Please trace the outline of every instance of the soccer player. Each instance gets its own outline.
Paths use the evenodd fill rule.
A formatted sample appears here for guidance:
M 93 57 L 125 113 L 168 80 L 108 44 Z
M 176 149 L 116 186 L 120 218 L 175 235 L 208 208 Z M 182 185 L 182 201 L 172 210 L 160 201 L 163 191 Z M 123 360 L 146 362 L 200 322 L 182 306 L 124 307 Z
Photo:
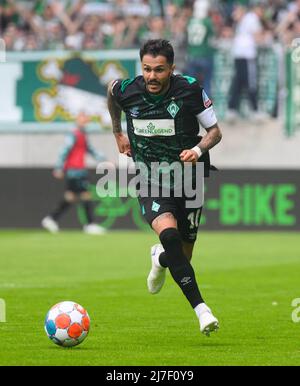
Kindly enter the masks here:
M 63 200 L 59 204 L 57 208 L 50 214 L 42 220 L 42 226 L 52 233 L 57 233 L 59 229 L 58 221 L 67 210 L 79 200 L 83 207 L 86 215 L 87 223 L 83 228 L 84 233 L 98 235 L 103 234 L 105 230 L 101 227 L 94 223 L 92 211 L 92 200 L 91 195 L 88 189 L 89 188 L 88 173 L 85 160 L 87 154 L 93 156 L 98 163 L 105 159 L 104 156 L 96 152 L 90 144 L 86 135 L 85 127 L 89 122 L 89 118 L 85 113 L 81 112 L 77 117 L 76 122 L 76 128 L 70 133 L 66 139 L 66 143 L 59 157 L 59 159 L 53 172 L 53 176 L 58 179 L 65 178 L 66 184 L 66 189 Z
M 110 83 L 108 89 L 108 106 L 112 121 L 113 132 L 120 152 L 133 158 L 136 163 L 142 162 L 150 168 L 156 162 L 166 162 L 170 164 L 177 162 L 181 164 L 203 162 L 207 176 L 210 169 L 209 150 L 219 143 L 222 137 L 212 103 L 196 79 L 186 76 L 174 75 L 174 49 L 168 41 L 159 39 L 146 42 L 140 51 L 143 75 L 130 80 L 116 80 Z M 202 207 L 190 209 L 186 206 L 187 197 L 150 197 L 139 197 L 142 212 L 149 224 L 159 237 L 161 243 L 151 248 L 152 268 L 147 281 L 149 292 L 156 295 L 164 285 L 167 267 L 199 318 L 201 332 L 207 335 L 218 329 L 219 324 L 211 310 L 205 303 L 199 289 L 191 261 L 200 221 Z M 126 113 L 128 137 L 121 131 L 121 114 L 122 110 Z M 199 136 L 199 123 L 208 131 L 203 138 Z

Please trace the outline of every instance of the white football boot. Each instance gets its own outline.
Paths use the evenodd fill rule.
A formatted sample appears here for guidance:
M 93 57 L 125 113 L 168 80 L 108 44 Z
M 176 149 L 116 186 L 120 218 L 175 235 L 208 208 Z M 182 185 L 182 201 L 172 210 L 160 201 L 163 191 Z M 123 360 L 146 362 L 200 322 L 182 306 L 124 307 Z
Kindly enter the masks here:
M 57 233 L 59 232 L 59 228 L 58 224 L 52 217 L 48 216 L 44 218 L 41 223 L 42 227 L 47 230 L 51 233 Z
M 84 234 L 85 233 L 91 235 L 102 235 L 106 233 L 106 229 L 102 227 L 97 224 L 88 224 L 83 227 Z
M 151 294 L 155 294 L 159 293 L 163 286 L 165 282 L 166 276 L 166 271 L 167 269 L 163 267 L 159 264 L 159 257 L 162 252 L 164 252 L 164 250 L 161 244 L 156 244 L 158 245 L 154 245 L 151 249 L 151 255 L 152 267 L 148 277 L 147 282 L 148 289 Z
M 219 323 L 212 313 L 211 309 L 204 303 L 202 303 L 195 308 L 195 311 L 199 319 L 200 327 L 200 332 L 209 337 L 211 332 L 216 332 L 219 328 Z

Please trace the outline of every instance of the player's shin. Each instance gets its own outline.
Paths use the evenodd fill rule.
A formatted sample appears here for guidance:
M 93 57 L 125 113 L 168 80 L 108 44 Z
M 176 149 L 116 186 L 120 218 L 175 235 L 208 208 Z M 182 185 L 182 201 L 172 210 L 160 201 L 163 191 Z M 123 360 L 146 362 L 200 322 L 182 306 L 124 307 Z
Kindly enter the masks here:
M 64 200 L 61 201 L 56 209 L 50 215 L 53 220 L 58 221 L 65 212 L 69 209 L 72 204 L 64 199 Z
M 88 200 L 84 201 L 81 202 L 81 203 L 84 209 L 87 221 L 87 224 L 92 224 L 93 222 L 93 209 L 92 202 Z
M 169 228 L 160 233 L 160 240 L 165 250 L 165 256 L 168 267 L 173 278 L 180 288 L 193 308 L 202 303 L 205 303 L 202 297 L 197 284 L 194 270 L 184 253 L 181 238 L 179 233 L 177 229 L 173 228 Z

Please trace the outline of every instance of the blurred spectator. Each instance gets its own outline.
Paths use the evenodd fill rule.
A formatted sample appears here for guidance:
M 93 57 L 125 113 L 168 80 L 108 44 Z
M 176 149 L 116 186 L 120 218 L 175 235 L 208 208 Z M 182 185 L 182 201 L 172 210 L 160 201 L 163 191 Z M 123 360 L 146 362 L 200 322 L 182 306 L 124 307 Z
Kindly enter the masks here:
M 186 32 L 187 18 L 184 14 L 182 15 L 178 13 L 172 19 L 170 23 L 170 27 L 171 41 L 174 48 L 176 59 L 176 71 L 180 73 L 184 72 L 186 65 L 186 44 L 187 46 Z
M 289 4 L 288 11 L 296 13 L 299 13 L 300 9 L 300 1 L 298 0 L 297 0 L 293 1 L 293 2 Z
M 144 41 L 151 39 L 158 39 L 162 38 L 165 39 L 169 39 L 171 38 L 171 34 L 169 29 L 166 23 L 165 19 L 159 16 L 155 16 L 148 19 L 148 29 L 144 34 L 142 38 L 143 42 Z
M 232 51 L 234 59 L 234 74 L 230 91 L 229 102 L 229 109 L 227 117 L 230 121 L 234 120 L 238 114 L 242 94 L 245 92 L 250 102 L 253 112 L 252 117 L 258 116 L 258 80 L 257 65 L 258 45 L 263 39 L 263 26 L 261 20 L 263 13 L 263 8 L 260 6 L 256 6 L 249 10 L 243 6 L 237 6 L 234 11 L 233 18 L 236 24 L 235 33 L 232 46 Z
M 281 22 L 277 28 L 276 31 L 281 42 L 285 47 L 290 47 L 294 40 L 300 37 L 300 0 L 297 0 L 289 5 L 288 10 L 285 15 L 282 19 Z
M 203 84 L 205 90 L 210 97 L 211 95 L 211 83 L 213 75 L 214 59 L 214 53 L 213 40 L 215 33 L 213 23 L 209 13 L 210 5 L 208 0 L 197 0 L 194 5 L 194 9 L 193 16 L 190 21 L 187 28 L 188 47 L 187 51 L 188 55 L 188 61 L 186 71 L 187 74 L 196 78 Z
M 0 0 L 0 36 L 5 42 L 8 50 L 14 51 L 33 50 L 55 50 L 59 49 L 86 50 L 137 48 L 146 40 L 152 38 L 165 38 L 171 40 L 175 48 L 176 52 L 178 70 L 182 72 L 184 69 L 191 74 L 203 80 L 205 87 L 210 94 L 210 83 L 213 67 L 213 56 L 215 41 L 220 46 L 231 44 L 233 29 L 236 24 L 234 8 L 238 5 L 248 6 L 254 3 L 259 3 L 263 5 L 264 18 L 260 21 L 261 29 L 266 30 L 269 35 L 269 40 L 276 39 L 284 45 L 290 45 L 293 40 L 299 36 L 300 0 L 263 0 L 258 2 L 253 0 L 110 0 Z M 210 14 L 205 11 L 208 2 L 210 6 Z M 249 36 L 246 32 L 245 39 L 249 41 Z M 238 23 L 238 31 L 242 24 Z M 237 34 L 234 41 L 236 45 Z M 198 16 L 202 12 L 204 16 Z M 187 57 L 189 62 L 185 64 Z
M 19 14 L 14 2 L 14 0 L 0 0 L 0 32 L 4 32 L 8 26 L 12 23 L 17 24 L 19 20 Z
M 269 22 L 273 23 L 273 27 L 277 27 L 278 23 L 280 23 L 287 12 L 287 4 L 286 0 L 269 0 L 266 7 L 266 17 L 271 21 Z
M 273 46 L 279 65 L 279 95 L 284 88 L 285 50 L 295 45 L 300 37 L 300 0 L 158 0 L 0 0 L 0 38 L 4 40 L 8 51 L 73 50 L 139 49 L 142 43 L 149 39 L 163 38 L 170 40 L 175 49 L 176 61 L 176 71 L 196 77 L 201 81 L 207 93 L 211 96 L 211 86 L 215 62 L 219 78 L 223 69 L 221 61 L 225 58 L 225 70 L 228 74 L 232 69 L 226 68 L 231 62 L 230 51 L 234 58 L 234 75 L 230 89 L 229 112 L 227 117 L 230 121 L 237 116 L 242 94 L 246 94 L 254 113 L 250 116 L 261 119 L 263 115 L 258 112 L 258 68 L 257 64 L 258 48 Z M 225 98 L 228 92 L 228 80 L 226 79 L 220 88 Z M 215 82 L 213 91 L 217 91 Z M 218 56 L 214 57 L 217 50 Z

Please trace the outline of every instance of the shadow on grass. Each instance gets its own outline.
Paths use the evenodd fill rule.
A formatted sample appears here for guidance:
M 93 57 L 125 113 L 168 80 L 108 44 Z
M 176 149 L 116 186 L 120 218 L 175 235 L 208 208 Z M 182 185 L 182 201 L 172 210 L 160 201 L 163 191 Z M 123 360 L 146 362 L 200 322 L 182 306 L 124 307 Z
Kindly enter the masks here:
M 194 342 L 189 344 L 189 347 L 194 347 L 192 348 L 199 347 L 197 348 L 206 347 L 211 347 L 209 348 L 216 347 L 214 348 L 221 347 L 229 347 L 240 346 L 239 344 L 231 343 L 215 342 L 211 341 L 208 341 L 204 342 Z
M 66 347 L 54 346 L 50 346 L 45 350 L 54 350 L 62 352 L 69 351 L 74 351 L 72 352 L 79 351 L 100 351 L 100 349 L 95 347 Z

